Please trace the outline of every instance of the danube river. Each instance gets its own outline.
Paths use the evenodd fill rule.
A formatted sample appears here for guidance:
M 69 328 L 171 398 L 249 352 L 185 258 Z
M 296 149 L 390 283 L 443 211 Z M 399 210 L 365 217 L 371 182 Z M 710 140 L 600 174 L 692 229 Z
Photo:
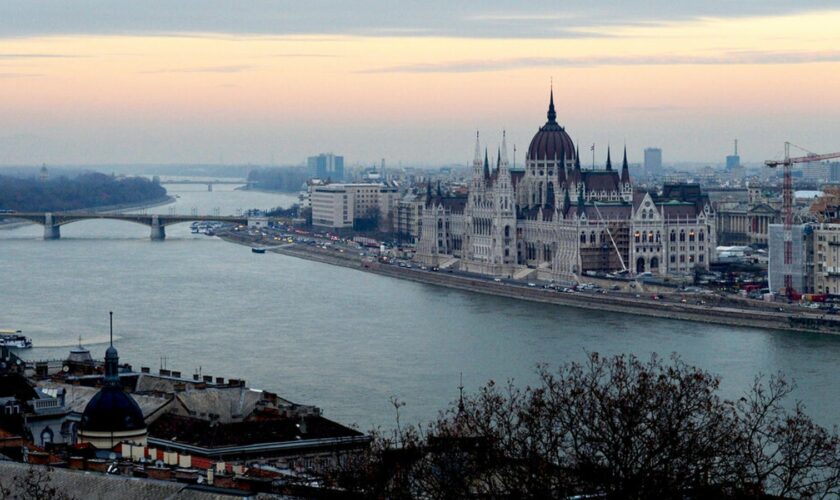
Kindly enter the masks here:
M 321 406 L 327 417 L 366 429 L 374 425 L 394 426 L 392 395 L 407 403 L 401 410 L 403 421 L 426 421 L 457 397 L 460 373 L 467 391 L 474 390 L 490 379 L 501 381 L 511 378 L 521 385 L 535 382 L 535 366 L 584 359 L 587 352 L 681 355 L 685 360 L 722 376 L 724 395 L 737 398 L 757 374 L 783 372 L 797 381 L 796 397 L 804 401 L 812 415 L 823 425 L 840 424 L 840 381 L 835 380 L 840 352 L 840 337 L 744 329 L 602 313 L 467 293 L 394 279 L 274 254 L 255 255 L 247 248 L 190 232 L 187 223 L 168 227 L 166 242 L 150 242 L 148 227 L 127 222 L 87 221 L 62 226 L 60 241 L 43 241 L 40 225 L 0 231 L 0 328 L 20 328 L 39 346 L 23 354 L 30 359 L 63 358 L 80 337 L 98 358 L 104 355 L 109 310 L 114 310 L 116 342 L 122 361 L 156 370 L 162 365 L 181 372 L 246 379 L 250 386 L 274 391 L 294 401 Z M 163 213 L 235 214 L 239 210 L 289 205 L 296 200 L 291 196 L 233 190 L 230 185 L 217 185 L 211 194 L 201 185 L 169 186 L 170 194 L 179 196 L 175 203 L 148 210 Z

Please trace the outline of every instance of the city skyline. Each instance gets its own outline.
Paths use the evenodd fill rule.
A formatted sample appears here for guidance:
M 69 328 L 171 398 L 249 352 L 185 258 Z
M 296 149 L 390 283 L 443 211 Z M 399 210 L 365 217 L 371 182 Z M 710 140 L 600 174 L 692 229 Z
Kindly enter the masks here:
M 0 29 L 0 93 L 0 164 L 258 163 L 299 164 L 312 154 L 332 150 L 356 163 L 435 165 L 469 163 L 475 129 L 490 149 L 497 147 L 504 129 L 520 163 L 530 138 L 545 112 L 549 83 L 553 79 L 559 121 L 584 151 L 596 143 L 596 163 L 603 164 L 607 143 L 616 150 L 627 144 L 630 163 L 641 163 L 645 147 L 661 147 L 669 162 L 722 163 L 736 137 L 744 163 L 780 157 L 785 139 L 819 152 L 837 151 L 840 101 L 832 90 L 840 84 L 838 37 L 832 29 L 840 19 L 840 11 L 828 2 L 774 2 L 733 6 L 721 1 L 691 4 L 625 2 L 608 9 L 571 1 L 563 11 L 549 1 L 513 8 L 501 3 L 357 8 L 328 3 L 307 6 L 255 1 L 235 13 L 218 2 L 117 6 L 92 0 L 67 7 L 12 1 L 0 6 L 5 23 Z

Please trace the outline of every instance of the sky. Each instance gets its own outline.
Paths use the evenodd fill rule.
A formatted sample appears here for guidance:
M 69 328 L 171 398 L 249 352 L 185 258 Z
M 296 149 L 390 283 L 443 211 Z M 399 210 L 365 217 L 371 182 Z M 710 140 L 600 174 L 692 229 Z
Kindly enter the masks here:
M 505 130 L 512 158 L 519 165 L 532 136 L 545 121 L 549 89 L 553 85 L 558 118 L 591 163 L 590 146 L 595 143 L 595 162 L 603 163 L 608 145 L 617 150 L 626 145 L 630 162 L 642 162 L 644 147 L 662 147 L 664 162 L 722 163 L 737 137 L 742 160 L 753 163 L 781 157 L 785 140 L 819 153 L 840 151 L 840 6 L 835 0 L 645 1 L 393 1 L 144 0 L 2 0 L 0 8 L 0 165 L 47 164 L 215 163 L 300 164 L 310 155 L 328 151 L 344 155 L 347 163 L 428 166 L 470 163 L 477 129 L 486 148 L 496 149 Z

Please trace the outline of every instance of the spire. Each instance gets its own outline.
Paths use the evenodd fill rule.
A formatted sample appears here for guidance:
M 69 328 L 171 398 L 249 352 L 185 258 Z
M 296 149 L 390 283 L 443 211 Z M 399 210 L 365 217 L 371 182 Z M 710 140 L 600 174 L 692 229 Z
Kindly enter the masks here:
M 506 140 L 506 133 L 503 129 L 503 134 L 500 152 L 501 157 L 505 166 L 507 166 L 508 162 Z
M 606 166 L 606 170 L 608 171 L 612 171 L 612 167 L 610 153 L 610 148 L 608 145 L 607 155 Z
M 622 165 L 621 180 L 622 184 L 629 184 L 630 182 L 629 167 L 627 159 L 626 144 L 624 148 L 624 153 Z
M 497 154 L 497 160 L 496 169 L 497 173 L 500 169 L 501 163 L 501 148 L 499 148 Z
M 582 192 L 579 192 L 578 195 L 578 208 L 577 206 L 578 215 L 582 215 L 584 212 L 585 207 L 585 203 Z
M 487 149 L 485 147 L 484 166 L 484 177 L 489 179 L 490 175 L 489 165 Z
M 119 359 L 117 351 L 113 345 L 113 312 L 109 312 L 110 324 L 110 345 L 106 351 L 105 360 L 105 375 L 104 380 L 106 386 L 114 386 L 119 387 L 120 385 L 118 370 Z
M 437 186 L 437 197 L 440 198 L 442 197 L 441 181 L 438 181 Z
M 480 164 L 481 160 L 480 153 L 479 131 L 476 131 L 476 140 L 475 147 L 474 160 L 474 164 Z
M 427 180 L 426 193 L 426 203 L 428 204 L 431 200 L 432 196 L 431 185 L 431 180 L 429 180 L 428 182 Z
M 579 153 L 579 145 L 576 146 L 575 163 L 575 169 L 576 171 L 580 171 L 581 169 Z
M 566 214 L 571 206 L 571 201 L 568 186 L 565 190 L 563 206 L 563 211 L 564 215 Z
M 553 97 L 553 84 L 552 82 L 550 93 L 550 101 L 548 111 L 547 113 L 548 123 L 556 123 L 556 114 L 554 102 Z

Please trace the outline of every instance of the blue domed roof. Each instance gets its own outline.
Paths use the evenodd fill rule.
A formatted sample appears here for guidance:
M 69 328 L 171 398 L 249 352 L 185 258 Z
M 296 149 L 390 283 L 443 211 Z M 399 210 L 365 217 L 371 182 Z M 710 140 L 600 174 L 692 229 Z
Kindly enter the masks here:
M 138 430 L 146 428 L 142 412 L 135 400 L 120 387 L 110 386 L 103 387 L 89 402 L 83 413 L 80 425 L 81 431 L 106 432 L 114 432 Z

